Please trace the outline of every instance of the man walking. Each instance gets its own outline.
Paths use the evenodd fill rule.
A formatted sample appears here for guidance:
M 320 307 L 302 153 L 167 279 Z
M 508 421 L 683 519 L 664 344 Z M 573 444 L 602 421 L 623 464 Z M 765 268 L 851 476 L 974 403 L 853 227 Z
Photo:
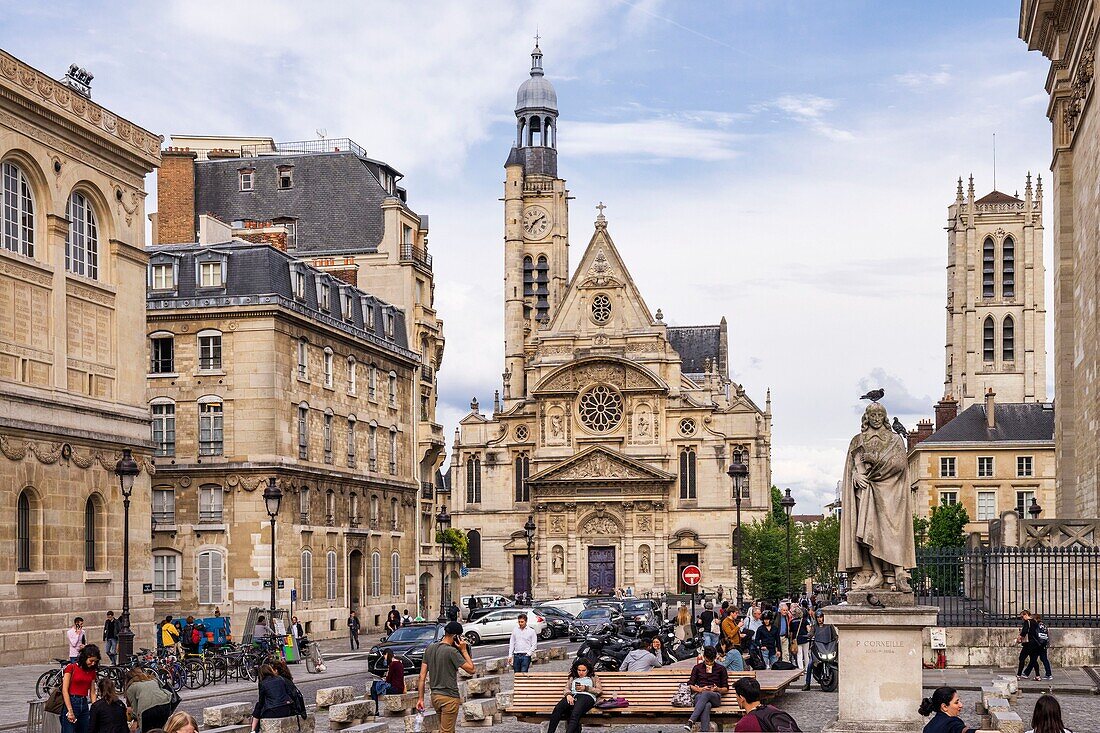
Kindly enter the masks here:
M 79 654 L 81 649 L 86 645 L 86 639 L 83 627 L 84 621 L 82 617 L 74 618 L 73 626 L 68 629 L 66 633 L 69 651 L 69 659 L 70 663 L 75 663 Z
M 713 604 L 708 601 L 705 605 L 705 610 L 701 613 L 699 618 L 702 629 L 703 642 L 704 646 L 717 646 L 718 640 L 718 635 L 714 630 L 716 616 L 713 608 Z
M 456 602 L 452 600 L 446 610 L 446 615 L 449 621 L 456 621 L 457 623 L 460 613 L 460 609 Z
M 103 629 L 103 635 L 105 651 L 111 660 L 112 665 L 117 664 L 117 656 L 119 625 L 114 616 L 113 611 L 107 611 L 106 618 Z
M 508 654 L 513 660 L 513 669 L 514 673 L 528 672 L 531 664 L 531 658 L 537 647 L 537 635 L 533 628 L 528 627 L 527 613 L 520 613 L 517 617 L 517 626 L 511 631 Z
M 348 628 L 350 645 L 351 650 L 358 650 L 360 645 L 359 639 L 360 629 L 360 621 L 355 611 L 351 611 L 346 623 Z
M 173 617 L 170 614 L 165 617 L 160 629 L 160 639 L 162 648 L 180 656 L 178 645 L 180 637 L 180 633 L 173 621 Z
M 430 645 L 425 652 L 419 675 L 417 710 L 423 712 L 425 693 L 430 678 L 431 700 L 432 706 L 439 716 L 440 733 L 454 733 L 461 700 L 458 688 L 457 671 L 461 669 L 472 675 L 476 671 L 466 643 L 461 637 L 463 629 L 461 623 L 451 620 L 444 627 L 444 639 Z

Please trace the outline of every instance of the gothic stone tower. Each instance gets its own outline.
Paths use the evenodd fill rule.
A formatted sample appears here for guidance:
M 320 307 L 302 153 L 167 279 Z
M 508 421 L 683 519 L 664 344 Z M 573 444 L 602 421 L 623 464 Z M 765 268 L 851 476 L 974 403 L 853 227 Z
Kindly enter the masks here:
M 538 330 L 548 325 L 559 304 L 568 281 L 568 208 L 565 181 L 558 177 L 556 140 L 558 111 L 556 92 L 543 73 L 541 51 L 537 44 L 533 50 L 530 77 L 519 87 L 515 112 L 517 119 L 517 136 L 505 166 L 505 353 L 504 394 L 506 407 L 525 394 L 524 367 L 527 353 Z
M 1001 402 L 1046 401 L 1044 275 L 1041 177 L 1033 191 L 1029 172 L 1023 199 L 996 190 L 976 200 L 972 175 L 965 198 L 960 177 L 955 202 L 949 206 L 948 237 L 945 394 L 953 396 L 962 410 L 982 400 L 990 388 Z

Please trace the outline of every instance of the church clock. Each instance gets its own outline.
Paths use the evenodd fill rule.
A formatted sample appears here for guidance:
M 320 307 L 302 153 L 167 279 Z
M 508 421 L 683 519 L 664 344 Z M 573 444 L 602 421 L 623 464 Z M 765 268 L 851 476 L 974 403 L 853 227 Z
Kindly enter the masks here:
M 551 224 L 551 218 L 549 212 L 541 206 L 531 206 L 524 211 L 523 218 L 523 226 L 525 234 L 530 238 L 537 239 L 542 238 L 549 231 Z

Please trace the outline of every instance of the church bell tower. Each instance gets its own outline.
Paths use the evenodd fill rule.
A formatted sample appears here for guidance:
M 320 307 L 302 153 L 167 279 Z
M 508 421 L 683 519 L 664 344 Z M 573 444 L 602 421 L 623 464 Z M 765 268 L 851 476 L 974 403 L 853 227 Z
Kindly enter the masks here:
M 518 88 L 515 112 L 517 123 L 516 139 L 506 162 L 505 200 L 505 408 L 526 396 L 527 388 L 524 370 L 527 350 L 533 346 L 539 330 L 548 326 L 560 303 L 568 281 L 568 195 L 564 180 L 558 176 L 556 143 L 558 118 L 556 90 L 543 74 L 543 55 L 537 43 L 531 54 L 530 77 Z

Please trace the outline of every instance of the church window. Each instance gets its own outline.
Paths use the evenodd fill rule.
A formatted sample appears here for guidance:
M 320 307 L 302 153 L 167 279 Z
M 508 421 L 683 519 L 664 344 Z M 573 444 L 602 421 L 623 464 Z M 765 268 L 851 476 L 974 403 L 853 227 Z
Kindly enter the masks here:
M 982 296 L 985 300 L 994 298 L 995 248 L 994 243 L 992 238 L 987 238 L 983 245 Z
M 680 499 L 697 499 L 696 484 L 696 450 L 692 447 L 687 447 L 680 452 L 679 477 Z
M 523 262 L 523 293 L 525 297 L 533 296 L 535 292 L 534 260 L 529 256 L 525 256 Z
M 989 363 L 995 362 L 995 326 L 992 316 L 988 316 L 985 320 L 983 328 L 983 361 Z
M 515 437 L 517 441 L 526 441 L 529 436 L 529 431 L 526 425 L 518 425 L 515 430 Z
M 1002 297 L 1006 299 L 1012 299 L 1015 297 L 1014 290 L 1015 268 L 1015 253 L 1014 240 L 1010 237 L 1006 237 L 1002 246 Z
M 3 205 L 3 247 L 8 250 L 29 257 L 34 256 L 34 203 L 29 182 L 23 171 L 13 163 L 5 162 L 2 166 L 2 185 L 0 189 Z
M 612 306 L 611 299 L 605 294 L 600 294 L 596 295 L 593 299 L 591 307 L 593 321 L 600 325 L 606 324 L 611 319 Z
M 479 530 L 473 529 L 467 533 L 467 542 L 469 558 L 468 568 L 480 568 L 482 563 L 481 560 L 481 536 Z
M 515 489 L 515 502 L 530 502 L 530 490 L 528 482 L 530 465 L 530 459 L 528 453 L 522 453 L 516 456 L 514 467 Z
M 479 457 L 475 456 L 471 456 L 467 458 L 466 471 L 466 503 L 481 503 L 481 462 Z
M 679 424 L 680 433 L 686 437 L 690 437 L 695 434 L 697 427 L 695 420 L 692 418 L 683 418 Z
M 66 246 L 66 270 L 93 279 L 98 279 L 98 227 L 96 217 L 89 199 L 79 192 L 75 192 L 69 197 L 67 214 L 70 221 Z
M 1002 361 L 1006 362 L 1010 362 L 1014 361 L 1015 355 L 1015 343 L 1014 320 L 1010 314 L 1004 320 L 1002 327 Z
M 621 423 L 623 412 L 623 401 L 621 395 L 608 385 L 596 385 L 583 394 L 579 401 L 580 421 L 585 427 L 594 432 L 606 432 L 615 428 Z
M 536 263 L 536 287 L 535 291 L 536 299 L 535 307 L 536 313 L 536 320 L 544 323 L 549 321 L 549 303 L 548 298 L 549 294 L 548 285 L 549 281 L 548 272 L 549 268 L 546 256 L 539 256 Z

